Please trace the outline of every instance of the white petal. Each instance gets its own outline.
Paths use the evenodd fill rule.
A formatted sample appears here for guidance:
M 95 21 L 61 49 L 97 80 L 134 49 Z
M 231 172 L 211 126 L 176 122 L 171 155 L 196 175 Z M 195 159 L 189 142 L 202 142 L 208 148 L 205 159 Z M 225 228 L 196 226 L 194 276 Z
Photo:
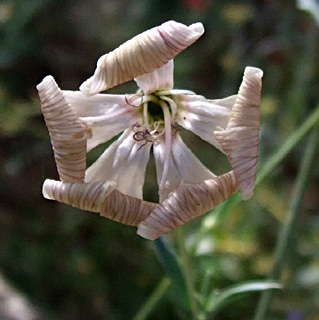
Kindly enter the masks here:
M 136 142 L 133 137 L 134 133 L 131 128 L 124 131 L 124 133 L 112 144 L 109 147 L 86 172 L 85 182 L 91 182 L 111 180 L 117 182 L 117 189 L 121 192 L 127 195 L 142 199 L 143 192 L 142 191 L 146 167 L 149 159 L 149 154 L 151 145 L 149 142 L 143 146 L 144 142 Z
M 76 91 L 62 90 L 63 94 L 72 106 L 72 107 L 79 117 L 96 116 L 103 115 L 108 113 L 110 109 L 127 107 L 126 95 L 101 94 L 96 95 L 89 98 L 80 91 Z
M 127 125 L 124 126 L 122 123 L 114 123 L 107 127 L 94 127 L 91 129 L 93 138 L 88 140 L 87 143 L 87 152 L 91 151 L 93 149 L 101 144 L 102 144 L 112 139 L 113 137 L 114 136 L 123 131 L 127 128 Z
M 90 97 L 85 96 L 81 91 L 63 91 L 63 93 L 80 119 L 90 127 L 92 131 L 92 138 L 88 140 L 87 150 L 89 151 L 100 144 L 106 142 L 119 133 L 138 122 L 140 115 L 139 108 L 132 105 L 128 104 L 128 100 L 126 95 L 116 95 L 100 94 Z
M 98 60 L 96 69 L 93 76 L 87 80 L 81 85 L 80 90 L 87 95 L 92 95 L 108 89 L 119 84 L 133 79 L 141 75 L 152 72 L 156 69 L 161 67 L 174 57 L 193 43 L 203 34 L 204 29 L 201 23 L 196 23 L 188 26 L 172 21 L 168 21 L 159 26 L 146 31 L 129 40 L 113 51 L 103 56 Z
M 161 95 L 192 95 L 196 94 L 194 92 L 190 90 L 180 89 L 171 89 L 173 90 L 165 91 L 161 92 Z
M 202 96 L 194 95 L 181 95 L 175 98 L 178 104 L 178 110 L 176 118 L 177 123 L 186 129 L 191 131 L 223 152 L 221 147 L 214 134 L 214 131 L 219 127 L 226 128 L 228 122 L 230 117 L 232 107 L 234 106 L 236 99 L 236 95 L 227 98 L 216 100 L 208 100 Z
M 81 121 L 72 108 L 68 100 L 58 86 L 52 76 L 46 76 L 43 80 L 37 87 L 41 102 L 41 108 L 50 134 L 51 142 L 54 152 L 55 159 L 61 181 L 72 182 L 83 182 L 86 166 L 86 150 L 87 140 L 91 133 L 84 123 Z
M 251 67 L 246 67 L 242 83 L 239 90 L 235 105 L 234 105 L 230 119 L 225 130 L 214 131 L 214 133 L 228 158 L 232 166 L 237 179 L 243 200 L 247 200 L 252 197 L 256 179 L 258 158 L 259 136 L 260 101 L 262 84 L 261 80 L 264 73 L 260 69 Z
M 231 172 L 225 174 L 196 184 L 196 183 L 187 184 L 182 182 L 173 193 L 172 192 L 164 202 L 155 207 L 148 217 L 139 224 L 137 233 L 146 239 L 153 240 L 197 217 L 204 214 L 218 205 L 233 195 L 238 189 L 237 181 L 232 170 Z
M 171 153 L 167 178 L 165 185 L 165 190 L 160 200 L 163 201 L 180 183 L 182 181 L 186 183 L 198 183 L 216 176 L 206 168 L 183 142 L 178 132 L 172 137 Z M 153 146 L 153 150 L 156 164 L 157 178 L 158 185 L 162 178 L 165 154 L 165 142 L 164 138 L 160 138 Z
M 116 189 L 116 183 L 112 181 L 107 181 L 87 183 L 65 183 L 58 181 L 50 180 L 46 180 L 43 185 L 43 194 L 45 198 L 61 202 L 83 210 L 99 213 L 103 216 L 112 220 L 120 222 L 124 224 L 135 226 L 147 217 L 151 211 L 155 208 L 156 204 L 147 202 L 130 196 L 124 195 Z
M 139 87 L 145 94 L 149 94 L 158 90 L 168 90 L 172 89 L 174 84 L 173 80 L 173 76 L 174 66 L 173 60 L 171 60 L 163 66 L 151 72 L 138 77 L 134 79 Z

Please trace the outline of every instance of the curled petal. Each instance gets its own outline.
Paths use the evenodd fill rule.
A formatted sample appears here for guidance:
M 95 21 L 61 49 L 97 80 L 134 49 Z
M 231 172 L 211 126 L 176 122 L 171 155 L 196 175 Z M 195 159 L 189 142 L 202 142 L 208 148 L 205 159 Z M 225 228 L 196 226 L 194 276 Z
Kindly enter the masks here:
M 161 67 L 149 73 L 140 76 L 134 79 L 139 87 L 145 94 L 149 94 L 158 90 L 169 90 L 173 88 L 174 83 L 173 79 L 173 75 L 174 65 L 173 60 L 171 60 Z
M 182 179 L 184 183 L 198 183 L 204 180 L 215 177 L 215 175 L 211 172 L 202 164 L 185 144 L 182 140 L 178 132 L 172 137 L 172 143 L 167 177 L 163 194 L 161 194 L 161 201 L 167 198 L 168 194 L 177 188 L 177 186 L 181 183 Z M 160 184 L 162 177 L 166 152 L 165 147 L 165 137 L 162 137 L 153 145 L 153 149 L 156 166 L 158 184 Z
M 114 142 L 109 147 L 98 159 L 93 165 L 88 168 L 86 173 L 85 182 L 93 182 L 111 180 L 116 181 L 118 190 L 127 195 L 142 199 L 144 179 L 146 167 L 148 162 L 151 144 L 146 141 L 137 141 L 133 138 L 135 134 L 131 128 L 129 128 Z
M 83 182 L 86 168 L 86 151 L 87 139 L 91 136 L 91 132 L 83 122 L 79 120 L 72 107 L 62 93 L 52 76 L 46 76 L 43 80 L 37 87 L 41 102 L 41 107 L 44 118 L 49 131 L 50 136 L 59 175 L 62 181 L 71 182 Z
M 43 187 L 43 194 L 45 198 L 58 201 L 80 209 L 98 213 L 102 216 L 121 223 L 128 225 L 136 226 L 149 215 L 150 212 L 155 208 L 156 204 L 148 202 L 129 196 L 123 194 L 116 189 L 116 183 L 112 181 L 89 183 L 67 183 L 51 180 L 45 180 Z
M 243 201 L 252 198 L 256 178 L 258 158 L 259 136 L 260 102 L 262 82 L 261 81 L 263 73 L 259 68 L 247 67 L 245 70 L 244 77 L 237 96 L 236 102 L 233 108 L 229 121 L 225 130 L 215 131 L 214 133 L 224 152 L 227 156 L 229 161 L 233 168 L 236 177 L 238 182 Z
M 175 191 L 171 193 L 167 199 L 162 203 L 155 207 L 148 217 L 139 224 L 137 233 L 146 239 L 153 240 L 170 231 L 203 214 L 212 209 L 233 195 L 238 189 L 237 182 L 233 171 L 225 174 L 202 182 L 197 184 L 187 184 L 182 182 Z
M 179 108 L 176 118 L 177 123 L 186 129 L 192 132 L 218 149 L 223 152 L 222 148 L 215 136 L 214 132 L 219 126 L 225 128 L 230 118 L 232 107 L 234 106 L 237 96 L 235 95 L 223 99 L 213 100 L 209 100 L 202 96 L 196 95 L 181 95 L 174 98 L 177 100 Z
M 71 104 L 74 111 L 79 116 L 81 121 L 90 127 L 92 131 L 92 138 L 88 140 L 87 147 L 87 151 L 91 150 L 95 147 L 107 141 L 134 124 L 140 119 L 140 112 L 139 108 L 128 104 L 128 100 L 126 95 L 118 95 L 100 94 L 90 97 L 85 96 L 81 91 L 62 91 L 67 100 Z
M 161 67 L 178 54 L 197 40 L 203 34 L 204 29 L 201 23 L 196 23 L 188 26 L 172 21 L 168 21 L 159 26 L 146 31 L 132 38 L 113 51 L 103 56 L 98 60 L 96 69 L 93 76 L 87 80 L 81 85 L 80 90 L 87 95 L 93 95 L 117 85 L 133 79 Z

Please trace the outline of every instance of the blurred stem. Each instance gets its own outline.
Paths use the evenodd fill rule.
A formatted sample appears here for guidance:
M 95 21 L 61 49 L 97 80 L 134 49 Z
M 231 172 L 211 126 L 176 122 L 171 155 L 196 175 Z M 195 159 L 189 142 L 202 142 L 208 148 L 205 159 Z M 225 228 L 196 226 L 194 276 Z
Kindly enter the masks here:
M 163 266 L 165 271 L 171 280 L 172 288 L 174 292 L 174 300 L 178 306 L 189 314 L 191 311 L 190 295 L 187 287 L 186 278 L 184 271 L 181 265 L 178 260 L 176 255 L 170 246 L 166 241 L 164 237 L 160 237 L 154 241 L 155 246 L 157 255 L 159 260 Z
M 195 293 L 193 284 L 193 280 L 191 267 L 189 262 L 188 255 L 185 245 L 185 241 L 184 236 L 183 227 L 179 227 L 177 230 L 177 237 L 179 250 L 181 259 L 181 263 L 184 270 L 189 297 L 190 298 L 191 308 L 193 318 L 192 319 L 196 320 L 198 319 L 197 314 L 198 316 L 197 303 L 195 299 Z
M 200 296 L 206 298 L 208 295 L 210 282 L 212 277 L 212 272 L 210 270 L 206 270 L 205 275 L 202 281 L 200 289 Z
M 152 312 L 156 305 L 160 300 L 166 293 L 170 286 L 171 282 L 169 278 L 165 277 L 164 277 L 146 302 L 132 320 L 144 320 L 148 318 L 148 317 Z
M 291 135 L 277 152 L 267 160 L 260 171 L 259 171 L 257 179 L 256 184 L 257 185 L 263 181 L 279 164 L 292 150 L 293 148 L 297 146 L 308 133 L 319 121 L 319 104 L 314 111 L 300 127 Z
M 316 128 L 312 133 L 309 139 L 304 157 L 303 157 L 299 172 L 298 173 L 295 192 L 292 197 L 291 205 L 285 222 L 280 233 L 275 252 L 274 259 L 274 266 L 272 271 L 269 276 L 269 279 L 275 280 L 279 280 L 282 271 L 289 242 L 292 236 L 297 220 L 297 216 L 303 201 L 304 194 L 308 185 L 309 180 L 311 173 L 312 165 L 314 161 L 317 141 L 318 141 L 318 129 Z M 264 320 L 271 300 L 272 291 L 267 291 L 262 294 L 257 307 L 254 320 Z

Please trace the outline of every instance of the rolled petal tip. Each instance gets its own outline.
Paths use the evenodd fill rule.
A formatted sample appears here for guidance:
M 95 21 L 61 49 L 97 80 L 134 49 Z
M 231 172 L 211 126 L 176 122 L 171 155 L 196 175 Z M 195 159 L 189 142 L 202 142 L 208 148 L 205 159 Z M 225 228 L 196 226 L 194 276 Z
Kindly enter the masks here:
M 238 189 L 238 184 L 233 172 L 232 171 L 221 176 L 215 177 L 196 184 L 186 184 L 182 182 L 173 192 L 171 192 L 167 199 L 157 206 L 154 209 L 146 219 L 141 222 L 138 226 L 137 234 L 149 240 L 154 240 L 164 234 L 178 227 L 195 218 L 204 214 L 218 205 L 233 195 Z
M 84 180 L 86 165 L 86 152 L 87 140 L 91 133 L 89 129 L 77 116 L 52 76 L 46 76 L 37 88 L 41 102 L 41 108 L 50 136 L 58 171 L 61 180 L 69 182 L 83 182 Z
M 42 190 L 43 195 L 46 199 L 53 200 L 87 211 L 98 213 L 102 216 L 115 221 L 128 225 L 136 226 L 148 216 L 151 211 L 155 208 L 156 204 L 144 201 L 134 197 L 126 195 L 117 190 L 117 183 L 113 181 L 104 181 L 88 183 L 69 183 L 51 180 L 45 180 Z
M 113 191 L 114 191 L 117 186 L 116 182 L 112 181 L 101 182 L 97 183 L 67 183 L 50 179 L 46 179 L 43 184 L 42 189 L 42 193 L 44 197 L 49 200 L 55 200 L 64 203 L 69 204 L 73 206 L 78 207 L 84 210 L 89 210 L 87 203 L 92 202 L 99 202 L 99 198 L 100 200 L 105 197 Z M 78 201 L 82 198 L 81 202 Z
M 189 26 L 189 29 L 193 31 L 197 36 L 201 36 L 204 32 L 205 31 L 204 28 L 203 24 L 199 22 L 192 24 Z
M 251 198 L 254 190 L 257 171 L 259 144 L 259 133 L 260 105 L 263 70 L 253 67 L 246 67 L 241 85 L 226 128 L 213 132 L 220 144 L 230 163 L 233 168 L 235 176 L 236 176 L 243 201 Z
M 49 200 L 55 200 L 53 196 L 53 192 L 52 192 L 56 186 L 57 186 L 59 182 L 54 180 L 46 179 L 43 184 L 42 189 L 42 191 L 43 197 Z
M 80 86 L 80 90 L 86 95 L 90 96 L 140 76 L 151 72 L 161 67 L 174 57 L 193 43 L 204 33 L 204 26 L 200 23 L 196 23 L 189 26 L 173 21 L 168 21 L 159 26 L 148 30 L 134 37 L 123 44 L 118 48 L 109 53 L 102 56 L 97 63 L 97 67 L 92 77 L 87 80 Z
M 255 76 L 259 78 L 260 80 L 263 76 L 263 71 L 260 69 L 256 67 L 247 66 L 245 69 L 244 74 L 247 76 Z
M 42 91 L 43 90 L 47 87 L 53 84 L 57 84 L 56 83 L 53 77 L 53 76 L 49 75 L 47 76 L 43 79 L 41 83 L 39 83 L 36 87 L 38 91 Z

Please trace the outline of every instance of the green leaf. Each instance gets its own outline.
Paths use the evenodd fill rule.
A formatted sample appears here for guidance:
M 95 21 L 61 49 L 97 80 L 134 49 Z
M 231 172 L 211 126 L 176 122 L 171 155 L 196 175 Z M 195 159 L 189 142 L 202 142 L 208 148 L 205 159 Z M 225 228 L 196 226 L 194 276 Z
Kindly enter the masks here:
M 162 264 L 167 274 L 171 280 L 172 284 L 172 288 L 174 292 L 174 296 L 177 300 L 178 304 L 182 306 L 185 311 L 190 312 L 191 310 L 190 298 L 188 293 L 186 280 L 181 266 L 179 263 L 175 254 L 164 239 L 165 238 L 161 237 L 155 241 L 156 252 L 159 260 Z
M 265 280 L 267 281 L 257 281 L 242 283 L 241 284 L 232 286 L 218 293 L 214 292 L 209 299 L 206 308 L 207 311 L 211 313 L 216 314 L 220 309 L 224 307 L 232 301 L 236 296 L 240 294 L 253 292 L 260 291 L 278 289 L 282 289 L 281 284 L 275 281 Z
M 148 299 L 142 306 L 139 311 L 132 320 L 143 320 L 147 319 L 154 310 L 157 305 L 161 299 L 166 293 L 170 286 L 171 282 L 167 277 L 166 277 L 162 279 L 162 280 Z

